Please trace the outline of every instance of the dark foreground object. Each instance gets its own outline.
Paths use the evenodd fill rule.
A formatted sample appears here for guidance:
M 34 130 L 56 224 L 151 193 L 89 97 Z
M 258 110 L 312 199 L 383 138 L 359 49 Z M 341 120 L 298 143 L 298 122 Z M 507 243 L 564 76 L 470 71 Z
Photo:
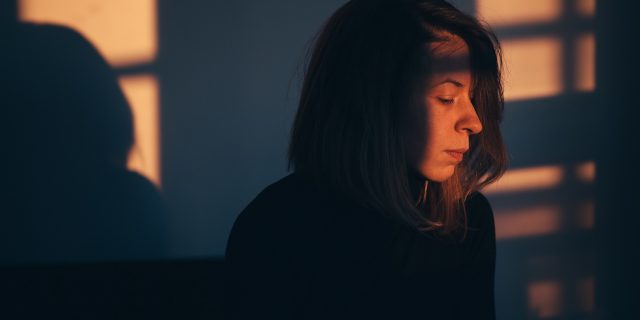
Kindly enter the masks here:
M 202 260 L 84 263 L 52 265 L 14 266 L 0 267 L 2 285 L 0 290 L 0 319 L 199 319 L 220 319 L 220 306 L 222 302 L 222 260 L 212 259 Z

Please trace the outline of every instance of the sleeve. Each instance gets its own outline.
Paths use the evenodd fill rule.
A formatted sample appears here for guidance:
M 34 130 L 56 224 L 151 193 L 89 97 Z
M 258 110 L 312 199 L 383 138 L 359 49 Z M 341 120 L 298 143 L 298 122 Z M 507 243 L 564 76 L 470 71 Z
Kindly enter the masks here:
M 467 210 L 470 227 L 467 240 L 465 240 L 465 257 L 462 275 L 462 291 L 461 304 L 458 310 L 460 319 L 496 319 L 495 309 L 494 286 L 496 255 L 496 244 L 495 225 L 493 211 L 486 197 L 479 193 L 475 193 L 469 200 Z
M 277 219 L 277 212 L 271 212 L 259 195 L 238 217 L 232 229 L 228 242 L 225 257 L 225 298 L 223 310 L 226 319 L 293 319 L 296 292 L 295 279 L 295 269 L 292 262 L 293 253 L 287 249 L 287 229 Z

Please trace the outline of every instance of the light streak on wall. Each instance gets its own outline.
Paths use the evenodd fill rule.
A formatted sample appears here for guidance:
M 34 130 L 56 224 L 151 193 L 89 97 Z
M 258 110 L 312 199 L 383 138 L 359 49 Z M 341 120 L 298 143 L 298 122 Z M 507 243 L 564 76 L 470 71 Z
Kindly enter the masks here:
M 503 41 L 502 46 L 504 51 L 505 65 L 505 84 L 504 95 L 506 101 L 518 100 L 554 96 L 563 92 L 563 67 L 562 58 L 563 48 L 562 43 L 558 38 L 550 37 L 537 37 L 535 38 L 515 39 Z
M 595 204 L 591 199 L 580 204 L 577 209 L 576 214 L 576 226 L 583 229 L 593 229 L 595 224 Z
M 583 312 L 591 312 L 594 310 L 595 298 L 595 283 L 593 275 L 588 277 L 580 278 L 577 283 L 576 288 L 576 297 L 579 310 Z
M 575 80 L 574 87 L 576 91 L 590 92 L 594 90 L 596 86 L 595 65 L 595 38 L 593 33 L 586 33 L 576 37 L 574 43 L 575 49 L 574 72 L 574 78 Z
M 564 176 L 564 169 L 560 166 L 543 166 L 520 169 L 513 169 L 509 170 L 496 182 L 483 189 L 483 193 L 488 194 L 528 191 L 542 189 L 550 189 L 560 184 Z
M 592 183 L 595 181 L 596 177 L 596 165 L 594 161 L 589 161 L 577 165 L 575 168 L 575 173 L 578 179 L 583 182 L 588 183 Z
M 159 90 L 157 81 L 155 77 L 151 75 L 136 75 L 134 76 L 124 76 L 119 79 L 119 83 L 125 94 L 132 108 L 134 123 L 135 143 L 130 155 L 128 165 L 131 170 L 137 171 L 144 175 L 157 185 L 160 186 L 160 166 L 159 125 L 160 121 L 159 116 Z
M 532 318 L 549 318 L 561 315 L 563 303 L 562 297 L 563 291 L 563 287 L 561 283 L 557 281 L 548 281 L 537 281 L 529 284 L 527 290 L 529 305 L 529 310 L 530 308 Z
M 155 59 L 157 51 L 157 34 L 156 0 L 138 0 L 134 1 L 122 0 L 54 0 L 20 0 L 19 5 L 19 17 L 21 21 L 59 24 L 75 29 L 93 43 L 112 66 L 122 66 L 148 62 Z
M 493 26 L 502 26 L 549 22 L 559 19 L 563 9 L 562 6 L 563 1 L 557 0 L 516 1 L 510 0 L 476 0 L 477 15 Z
M 540 206 L 521 209 L 504 211 L 498 210 L 494 213 L 496 234 L 496 238 L 500 240 L 536 236 L 552 234 L 560 230 L 562 218 L 560 208 L 553 206 Z
M 582 15 L 582 16 L 591 18 L 595 16 L 596 8 L 596 0 L 574 0 L 575 7 L 575 11 Z

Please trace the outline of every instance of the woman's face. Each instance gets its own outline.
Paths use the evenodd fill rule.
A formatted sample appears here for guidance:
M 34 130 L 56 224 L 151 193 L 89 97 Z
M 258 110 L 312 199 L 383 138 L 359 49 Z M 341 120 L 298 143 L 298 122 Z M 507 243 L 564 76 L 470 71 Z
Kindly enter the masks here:
M 417 99 L 410 109 L 408 115 L 405 119 L 404 136 L 410 166 L 427 179 L 432 181 L 443 182 L 452 176 L 456 167 L 469 147 L 469 135 L 478 134 L 482 129 L 482 125 L 472 104 L 470 94 L 471 76 L 468 45 L 460 38 L 450 34 L 446 34 L 446 40 L 431 43 L 427 46 L 431 53 L 430 76 L 423 83 Z

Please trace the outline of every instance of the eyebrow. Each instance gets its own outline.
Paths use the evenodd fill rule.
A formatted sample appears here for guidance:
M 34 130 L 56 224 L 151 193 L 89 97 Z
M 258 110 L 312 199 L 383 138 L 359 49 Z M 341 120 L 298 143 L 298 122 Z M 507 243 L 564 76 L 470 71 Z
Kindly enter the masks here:
M 463 84 L 455 80 L 450 78 L 447 78 L 442 81 L 439 82 L 432 86 L 432 88 L 436 87 L 443 84 L 448 83 L 454 84 L 455 86 L 459 88 L 463 88 L 464 86 Z

